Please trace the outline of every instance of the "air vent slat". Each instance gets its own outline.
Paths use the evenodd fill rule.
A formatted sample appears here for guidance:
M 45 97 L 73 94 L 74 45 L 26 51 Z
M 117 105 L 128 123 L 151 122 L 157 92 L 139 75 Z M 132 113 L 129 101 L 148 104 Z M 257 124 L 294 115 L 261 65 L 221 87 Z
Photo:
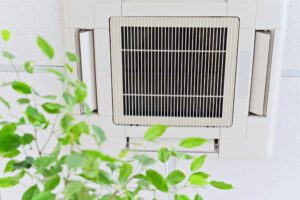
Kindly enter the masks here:
M 236 71 L 236 60 L 237 46 L 239 21 L 234 18 L 173 18 L 163 17 L 159 18 L 145 17 L 114 17 L 110 22 L 116 26 L 111 26 L 112 56 L 112 62 L 114 91 L 114 105 L 118 104 L 114 109 L 115 118 L 117 123 L 126 124 L 141 124 L 146 125 L 159 122 L 169 125 L 214 126 L 228 126 L 232 124 L 233 109 L 235 73 L 227 73 Z M 120 113 L 119 107 L 123 108 Z
M 150 45 L 148 49 L 141 49 L 146 44 L 147 36 L 143 30 L 147 27 L 122 27 L 122 36 L 125 37 L 125 29 L 129 29 L 130 45 L 125 47 L 122 51 L 123 68 L 124 72 L 122 76 L 133 82 L 129 88 L 127 84 L 123 86 L 124 94 L 132 97 L 125 100 L 131 102 L 132 108 L 129 108 L 130 113 L 123 113 L 126 115 L 137 115 L 146 116 L 142 111 L 140 104 L 145 104 L 145 100 L 138 98 L 139 96 L 150 95 L 160 95 L 162 98 L 155 98 L 152 105 L 156 106 L 157 112 L 151 115 L 160 116 L 165 116 L 167 112 L 166 110 L 169 99 L 174 95 L 182 95 L 179 101 L 179 111 L 177 114 L 168 116 L 182 117 L 186 117 L 185 113 L 195 113 L 195 117 L 199 117 L 199 114 L 192 112 L 192 105 L 198 101 L 204 113 L 200 116 L 210 118 L 223 117 L 220 113 L 215 112 L 215 109 L 222 109 L 221 104 L 217 103 L 213 97 L 211 101 L 205 100 L 201 97 L 206 96 L 209 98 L 215 96 L 220 96 L 218 102 L 222 101 L 224 84 L 223 79 L 225 68 L 225 62 L 221 62 L 217 68 L 215 59 L 219 56 L 225 61 L 226 54 L 226 41 L 218 42 L 223 45 L 219 47 L 215 45 L 218 28 L 180 28 L 178 29 L 172 28 L 172 30 L 178 33 L 179 43 L 182 43 L 179 49 L 172 49 L 168 42 L 167 38 L 171 38 L 167 27 L 155 28 L 158 33 L 153 35 L 157 37 L 158 43 L 158 48 L 154 49 Z M 203 44 L 194 45 L 197 40 L 194 35 L 198 35 L 202 38 L 206 41 L 201 40 Z M 193 80 L 193 76 L 199 75 L 197 67 L 204 72 L 201 73 L 202 79 Z M 177 81 L 173 84 L 174 89 L 170 91 L 170 77 Z M 226 39 L 226 28 L 223 28 L 220 35 Z M 148 63 L 144 65 L 144 61 L 149 59 L 149 57 L 153 58 L 152 63 Z M 144 86 L 149 84 L 153 86 L 150 91 Z M 175 58 L 174 63 L 169 62 L 169 57 Z M 129 56 L 131 58 L 129 64 L 125 63 Z M 188 96 L 197 96 L 199 99 L 191 98 Z M 218 84 L 219 91 L 214 87 Z M 124 37 L 122 44 L 126 44 Z M 153 79 L 148 80 L 150 74 Z M 153 34 L 151 27 L 149 32 Z M 199 67 L 196 63 L 202 63 Z M 197 90 L 192 88 L 198 86 Z M 176 105 L 176 100 L 172 100 Z M 188 114 L 189 117 L 193 117 Z

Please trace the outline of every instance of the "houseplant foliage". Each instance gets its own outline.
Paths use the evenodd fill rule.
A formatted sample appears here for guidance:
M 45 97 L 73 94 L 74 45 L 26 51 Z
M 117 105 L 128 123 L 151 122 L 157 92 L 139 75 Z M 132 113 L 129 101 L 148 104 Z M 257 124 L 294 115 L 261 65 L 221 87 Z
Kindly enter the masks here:
M 19 104 L 18 110 L 20 114 L 16 115 L 11 113 L 15 109 L 11 101 L 6 100 L 5 93 L 0 93 L 0 103 L 8 110 L 8 114 L 0 119 L 0 149 L 1 163 L 5 162 L 4 177 L 0 177 L 0 188 L 4 189 L 18 185 L 26 178 L 31 178 L 34 184 L 27 186 L 21 200 L 52 200 L 56 199 L 73 200 L 130 200 L 141 199 L 140 194 L 144 191 L 151 191 L 147 199 L 159 199 L 159 193 L 167 193 L 174 192 L 174 200 L 202 199 L 199 189 L 209 186 L 225 190 L 233 189 L 232 185 L 223 182 L 211 180 L 209 175 L 201 170 L 206 159 L 205 155 L 196 157 L 180 152 L 173 148 L 167 147 L 161 148 L 157 154 L 157 159 L 145 154 L 125 149 L 116 157 L 105 154 L 99 150 L 106 138 L 103 130 L 98 126 L 82 120 L 73 113 L 77 105 L 83 106 L 88 115 L 92 114 L 85 102 L 88 90 L 83 82 L 71 79 L 73 71 L 71 65 L 79 61 L 75 54 L 67 52 L 65 65 L 66 73 L 52 69 L 47 70 L 61 81 L 64 87 L 62 94 L 42 96 L 34 87 L 23 81 L 17 71 L 17 79 L 10 82 L 1 83 L 1 88 L 9 88 L 18 94 L 15 104 Z M 172 171 L 165 177 L 151 167 L 158 162 L 167 163 L 170 159 L 187 160 L 190 164 L 189 174 L 179 170 Z M 161 125 L 154 125 L 147 130 L 144 137 L 146 143 L 155 143 L 165 132 L 168 127 Z M 14 68 L 14 55 L 7 50 L 7 45 L 11 34 L 7 29 L 1 32 L 2 38 L 2 57 L 10 62 Z M 43 37 L 37 37 L 37 46 L 45 56 L 51 60 L 56 56 L 53 48 Z M 179 143 L 179 147 L 190 149 L 199 147 L 208 141 L 201 138 L 186 138 Z M 97 144 L 99 148 L 95 149 L 83 149 L 80 142 L 83 136 L 91 137 Z M 24 68 L 27 73 L 34 76 L 34 61 L 25 61 Z M 195 192 L 193 199 L 181 193 L 182 189 L 193 188 Z M 54 140 L 56 144 L 54 150 L 46 151 L 50 140 Z M 40 143 L 39 137 L 48 138 L 46 142 Z

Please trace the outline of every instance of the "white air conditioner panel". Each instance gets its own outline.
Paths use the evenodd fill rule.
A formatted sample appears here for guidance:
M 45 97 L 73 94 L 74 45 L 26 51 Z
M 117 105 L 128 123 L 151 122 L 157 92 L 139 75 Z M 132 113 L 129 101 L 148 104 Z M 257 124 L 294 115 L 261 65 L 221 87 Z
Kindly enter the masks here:
M 270 72 L 269 89 L 268 99 L 267 106 L 267 117 L 274 118 L 277 116 L 277 110 L 280 91 L 281 74 L 282 60 L 282 53 L 284 48 L 285 34 L 285 29 L 281 29 L 276 31 L 274 34 L 273 48 L 271 66 Z
M 88 93 L 86 98 L 86 102 L 89 107 L 92 111 L 96 111 L 97 109 L 96 85 L 95 72 L 94 43 L 94 38 L 93 31 L 80 31 L 79 34 L 80 54 L 81 70 L 81 75 L 82 81 L 86 84 Z M 83 109 L 82 112 L 86 112 Z
M 249 100 L 250 92 L 249 92 L 251 85 L 252 62 L 253 58 L 252 53 L 249 49 L 249 51 L 240 51 L 238 58 L 238 62 L 236 87 L 235 104 L 234 117 L 247 117 L 249 114 Z
M 200 147 L 192 149 L 188 149 L 180 147 L 178 139 L 158 139 L 156 143 L 145 143 L 145 140 L 141 138 L 130 138 L 129 141 L 129 149 L 136 150 L 142 152 L 157 152 L 160 148 L 164 147 L 175 148 L 179 151 L 190 153 L 217 153 L 216 151 L 215 140 L 209 140 L 204 144 Z
M 122 10 L 121 11 L 121 6 L 119 2 L 114 2 L 108 1 L 106 2 L 96 3 L 94 7 L 95 13 L 95 28 L 104 28 L 108 29 L 109 27 L 109 18 L 112 16 L 121 16 Z
M 98 105 L 99 113 L 104 116 L 111 116 L 112 114 L 112 95 L 111 78 L 110 55 L 110 45 L 109 30 L 107 29 L 95 29 L 94 33 L 95 41 L 95 55 L 96 63 L 97 93 Z
M 203 137 L 210 140 L 218 139 L 220 146 L 218 153 L 213 154 L 217 157 L 237 159 L 260 158 L 265 158 L 271 155 L 274 137 L 274 119 L 276 115 L 277 98 L 280 79 L 280 71 L 282 52 L 282 47 L 287 7 L 287 0 L 63 0 L 66 32 L 66 50 L 76 52 L 76 34 L 79 29 L 92 29 L 95 34 L 95 47 L 97 90 L 99 110 L 99 122 L 112 138 L 120 138 L 120 140 L 110 139 L 109 144 L 122 146 L 124 138 L 142 138 L 149 125 L 156 123 L 169 125 L 169 129 L 161 139 L 175 139 L 180 140 L 186 137 Z M 112 93 L 114 82 L 113 76 L 121 70 L 111 71 L 110 50 L 109 40 L 110 40 L 108 23 L 110 17 L 142 17 L 170 17 L 178 19 L 182 17 L 190 18 L 197 17 L 235 17 L 240 19 L 240 32 L 238 49 L 236 58 L 238 58 L 234 96 L 234 110 L 232 126 L 224 128 L 204 127 L 202 123 L 194 122 L 190 128 L 188 123 L 179 128 L 177 121 L 170 124 L 165 120 L 154 119 L 148 124 L 144 126 L 135 124 L 139 120 L 143 122 L 149 120 L 142 117 L 131 117 L 126 124 L 116 125 L 114 109 L 123 109 L 112 103 L 116 98 Z M 249 106 L 255 34 L 255 30 L 268 30 L 274 33 L 274 41 L 272 57 L 270 61 L 270 80 L 266 116 L 258 117 L 249 116 Z M 115 62 L 116 58 L 111 60 Z M 154 25 L 150 23 L 148 26 Z
M 234 117 L 236 118 L 247 117 L 249 114 L 249 100 L 250 96 L 251 78 L 252 71 L 253 55 L 255 32 L 256 31 L 249 29 L 244 29 L 240 31 L 239 48 L 238 60 L 237 69 L 237 76 L 235 94 L 235 102 Z
M 267 87 L 268 83 L 268 73 L 269 59 L 271 39 L 271 33 L 269 32 L 263 32 L 257 31 L 256 33 L 256 37 L 254 58 L 253 69 L 252 84 L 251 91 L 250 108 L 250 112 L 255 114 L 258 115 L 262 116 L 266 114 L 266 109 L 265 104 L 267 100 L 267 97 L 266 92 L 268 92 Z
M 243 139 L 247 137 L 247 118 L 243 117 L 239 118 L 234 118 L 233 121 L 233 125 L 230 129 L 226 128 L 221 128 L 220 131 L 220 139 Z
M 94 28 L 94 14 L 93 9 L 94 11 L 93 4 L 94 0 L 84 0 L 84 4 L 82 0 L 64 0 L 64 9 L 65 23 L 67 27 L 76 27 L 82 29 L 89 29 Z
M 163 138 L 166 139 L 172 139 L 176 138 L 181 139 L 189 137 L 200 137 L 210 139 L 219 139 L 220 137 L 220 128 L 205 128 L 197 127 L 199 128 L 185 127 L 169 127 L 167 131 L 164 133 Z M 125 129 L 125 136 L 128 137 L 137 137 L 140 135 L 145 133 L 149 127 L 147 126 L 126 126 Z
M 171 5 L 170 2 L 154 0 L 150 1 L 130 0 L 125 0 L 122 5 L 122 12 L 123 16 L 227 16 L 227 3 L 223 2 L 216 2 L 208 3 L 210 2 L 188 1 L 189 2 L 181 1 L 174 1 Z
M 164 124 L 172 126 L 192 126 L 227 127 L 232 126 L 234 92 L 236 69 L 239 22 L 238 18 L 232 18 L 226 17 L 222 18 L 188 17 L 113 17 L 110 21 L 112 69 L 114 122 L 118 124 L 137 125 Z M 166 36 L 164 27 L 170 28 L 169 35 L 174 31 L 174 37 L 182 42 L 176 42 L 163 40 Z M 173 57 L 173 61 L 166 61 L 169 57 Z M 193 76 L 188 75 L 194 69 Z M 195 40 L 193 34 L 198 35 Z M 193 41 L 198 39 L 198 43 Z
M 233 3 L 228 3 L 228 16 L 239 16 L 241 24 L 240 23 L 241 28 L 245 28 L 246 29 L 255 28 L 256 22 L 256 3 L 243 3 L 231 2 Z
M 229 159 L 239 158 L 246 159 L 264 159 L 268 158 L 272 155 L 273 151 L 274 136 L 274 119 L 270 118 L 253 117 L 249 117 L 247 121 L 247 128 L 246 135 L 243 139 L 221 138 L 220 143 L 220 152 L 219 154 L 220 158 Z

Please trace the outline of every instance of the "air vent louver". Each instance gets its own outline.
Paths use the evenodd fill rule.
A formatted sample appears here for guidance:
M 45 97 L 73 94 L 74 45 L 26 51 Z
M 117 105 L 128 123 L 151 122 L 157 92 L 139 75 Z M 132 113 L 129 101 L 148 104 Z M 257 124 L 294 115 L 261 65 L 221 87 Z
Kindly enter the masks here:
M 113 17 L 111 21 L 111 34 L 114 110 L 114 119 L 117 124 L 136 124 L 147 125 L 157 123 L 181 126 L 230 126 L 232 122 L 234 87 L 235 80 L 236 60 L 239 21 L 235 18 L 177 18 L 127 17 Z

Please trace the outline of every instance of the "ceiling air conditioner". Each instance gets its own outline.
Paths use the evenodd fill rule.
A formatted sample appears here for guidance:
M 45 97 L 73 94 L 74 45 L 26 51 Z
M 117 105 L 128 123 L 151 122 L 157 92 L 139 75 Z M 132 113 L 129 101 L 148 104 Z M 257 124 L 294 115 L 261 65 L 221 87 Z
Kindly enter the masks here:
M 66 50 L 77 52 L 82 62 L 77 66 L 76 75 L 88 85 L 89 91 L 88 103 L 95 112 L 94 118 L 114 137 L 126 139 L 128 148 L 134 148 L 131 144 L 139 141 L 148 125 L 163 124 L 170 126 L 170 131 L 160 140 L 169 145 L 178 144 L 178 139 L 189 137 L 203 137 L 211 141 L 194 153 L 210 153 L 220 158 L 251 159 L 271 157 L 275 130 L 276 108 L 280 76 L 281 54 L 284 32 L 287 1 L 281 0 L 173 0 L 64 0 L 66 46 Z M 143 151 L 156 151 L 160 145 L 152 145 Z M 84 114 L 84 109 L 79 110 Z

